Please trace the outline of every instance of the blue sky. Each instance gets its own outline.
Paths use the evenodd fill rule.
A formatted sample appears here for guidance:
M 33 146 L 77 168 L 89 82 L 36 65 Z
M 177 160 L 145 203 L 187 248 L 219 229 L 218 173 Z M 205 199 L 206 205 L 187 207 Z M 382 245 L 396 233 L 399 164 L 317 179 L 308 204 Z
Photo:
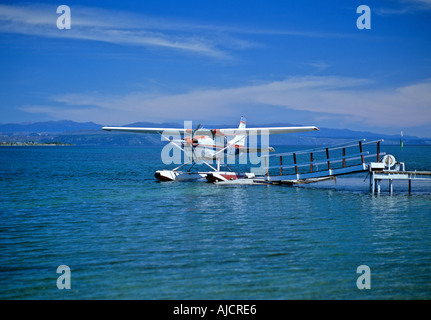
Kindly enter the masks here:
M 244 1 L 240 0 L 208 1 L 166 1 L 66 1 L 28 2 L 4 1 L 0 3 L 0 123 L 58 120 L 91 121 L 105 125 L 122 125 L 139 121 L 166 122 L 197 121 L 205 125 L 238 123 L 241 115 L 247 116 L 249 126 L 279 122 L 395 134 L 402 130 L 406 134 L 431 138 L 431 0 L 329 1 Z M 371 30 L 359 30 L 356 25 L 358 5 L 368 5 L 371 10 Z M 58 6 L 64 4 L 71 8 L 71 30 L 59 30 L 56 25 Z

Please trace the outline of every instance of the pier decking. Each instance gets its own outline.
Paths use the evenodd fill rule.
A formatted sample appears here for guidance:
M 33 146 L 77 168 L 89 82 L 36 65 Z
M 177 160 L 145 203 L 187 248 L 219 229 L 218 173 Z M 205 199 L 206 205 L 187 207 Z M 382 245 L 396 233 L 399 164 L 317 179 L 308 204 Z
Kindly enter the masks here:
M 283 153 L 272 155 L 268 155 L 265 160 L 267 170 L 265 176 L 265 181 L 284 183 L 305 182 L 310 179 L 318 179 L 342 175 L 368 171 L 369 165 L 366 160 L 374 158 L 376 162 L 380 162 L 380 157 L 386 153 L 380 153 L 380 143 L 384 140 L 371 141 L 367 143 L 365 139 L 356 142 L 331 146 L 325 148 L 304 150 L 293 152 Z M 275 158 L 279 161 L 279 165 L 269 165 L 270 160 Z M 374 153 L 370 150 L 365 150 L 365 147 L 375 146 L 376 150 Z M 272 169 L 278 169 L 275 173 Z
M 384 139 L 367 142 L 364 138 L 363 140 L 328 147 L 304 150 L 294 152 L 282 153 L 265 156 L 266 173 L 260 182 L 265 182 L 271 184 L 289 184 L 291 185 L 316 182 L 329 179 L 333 179 L 337 176 L 365 172 L 369 172 L 370 178 L 370 191 L 380 193 L 381 189 L 380 184 L 381 180 L 388 180 L 389 184 L 389 192 L 393 194 L 393 180 L 408 180 L 409 194 L 412 189 L 411 185 L 413 180 L 431 181 L 431 171 L 405 171 L 404 163 L 395 163 L 395 157 L 388 155 L 382 159 L 380 158 L 387 154 L 379 150 Z M 270 164 L 275 160 L 279 163 L 276 165 Z M 391 170 L 392 166 L 396 169 Z
M 418 180 L 427 181 L 431 181 L 431 171 L 405 171 L 385 170 L 380 171 L 371 171 L 370 181 L 371 193 L 376 193 L 374 192 L 380 193 L 381 189 L 380 182 L 383 180 L 388 180 L 389 186 L 389 193 L 393 194 L 393 180 L 401 180 L 408 181 L 408 192 L 411 193 L 412 189 L 412 181 L 420 181 Z

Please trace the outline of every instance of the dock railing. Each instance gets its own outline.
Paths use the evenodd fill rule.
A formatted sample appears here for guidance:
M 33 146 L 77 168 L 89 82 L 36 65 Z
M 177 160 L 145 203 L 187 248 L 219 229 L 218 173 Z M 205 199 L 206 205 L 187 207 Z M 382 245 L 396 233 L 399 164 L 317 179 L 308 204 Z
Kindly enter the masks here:
M 380 157 L 386 153 L 380 152 L 380 145 L 384 140 L 367 141 L 363 139 L 331 146 L 291 152 L 274 154 L 265 156 L 265 160 L 266 172 L 265 179 L 269 181 L 296 181 L 328 177 L 344 174 L 366 171 L 368 170 L 368 164 L 365 159 L 372 159 L 368 161 L 380 162 Z M 366 149 L 371 149 L 374 145 L 377 151 L 365 150 Z M 279 163 L 276 165 L 270 165 L 274 160 Z M 277 169 L 275 173 L 273 169 Z

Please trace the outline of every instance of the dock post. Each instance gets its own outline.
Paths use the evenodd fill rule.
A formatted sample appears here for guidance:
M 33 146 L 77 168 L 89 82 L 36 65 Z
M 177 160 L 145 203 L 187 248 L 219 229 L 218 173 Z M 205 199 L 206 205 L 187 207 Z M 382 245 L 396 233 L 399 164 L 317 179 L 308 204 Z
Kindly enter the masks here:
M 346 165 L 346 161 L 345 157 L 346 155 L 346 151 L 344 147 L 342 150 L 342 157 L 343 155 L 342 164 L 342 165 L 344 169 Z
M 377 157 L 376 162 L 379 162 L 380 160 L 380 141 L 378 141 L 377 144 L 377 150 L 376 154 L 377 152 Z
M 295 166 L 295 171 L 296 175 L 298 175 L 298 171 L 297 162 L 296 155 L 297 154 L 293 153 L 293 158 Z
M 374 172 L 372 172 L 372 174 L 370 176 L 370 186 L 372 194 L 376 193 L 375 192 L 375 185 Z
M 359 141 L 359 147 L 361 155 L 361 159 L 362 163 L 364 163 L 364 159 L 363 150 L 362 141 Z
M 380 179 L 377 179 L 376 183 L 377 181 L 377 193 L 380 194 L 380 189 L 381 191 L 380 184 Z
M 411 194 L 411 177 L 409 174 L 408 185 L 408 193 Z
M 282 170 L 282 156 L 280 156 L 280 175 L 283 175 Z
M 312 169 L 313 165 L 312 166 L 313 158 L 313 153 L 310 153 L 310 173 L 314 172 L 313 171 L 313 167 Z
M 393 192 L 393 180 L 391 179 L 389 179 L 389 191 L 391 195 Z

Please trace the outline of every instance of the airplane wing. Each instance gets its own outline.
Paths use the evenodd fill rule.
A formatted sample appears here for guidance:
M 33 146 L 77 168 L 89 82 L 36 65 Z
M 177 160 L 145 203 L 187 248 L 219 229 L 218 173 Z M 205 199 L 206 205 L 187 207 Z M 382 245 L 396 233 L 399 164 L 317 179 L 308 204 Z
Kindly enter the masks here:
M 131 127 L 102 127 L 102 130 L 109 131 L 117 131 L 133 133 L 161 134 L 168 135 L 191 135 L 193 130 L 192 129 L 176 128 L 153 128 Z M 216 129 L 207 129 L 203 128 L 195 131 L 194 134 L 196 137 L 197 135 L 204 136 L 208 136 L 212 137 L 212 136 L 220 134 L 220 130 Z
M 303 127 L 274 127 L 252 128 L 242 128 L 220 129 L 199 129 L 193 134 L 198 135 L 204 135 L 208 136 L 219 135 L 250 135 L 273 134 L 300 132 L 319 130 L 316 126 L 305 126 Z M 101 129 L 108 131 L 116 131 L 138 133 L 163 134 L 169 135 L 172 134 L 191 134 L 192 130 L 191 129 L 177 128 L 151 128 L 129 127 L 104 127 Z
M 186 133 L 187 130 L 183 128 L 153 128 L 131 127 L 102 127 L 102 130 L 109 131 L 119 131 L 123 132 L 140 133 L 161 134 L 167 134 L 165 135 L 173 134 L 173 135 Z
M 304 126 L 302 127 L 272 127 L 252 128 L 230 129 L 219 129 L 220 133 L 227 135 L 252 135 L 273 134 L 291 133 L 298 132 L 305 132 L 309 131 L 320 130 L 314 126 Z

